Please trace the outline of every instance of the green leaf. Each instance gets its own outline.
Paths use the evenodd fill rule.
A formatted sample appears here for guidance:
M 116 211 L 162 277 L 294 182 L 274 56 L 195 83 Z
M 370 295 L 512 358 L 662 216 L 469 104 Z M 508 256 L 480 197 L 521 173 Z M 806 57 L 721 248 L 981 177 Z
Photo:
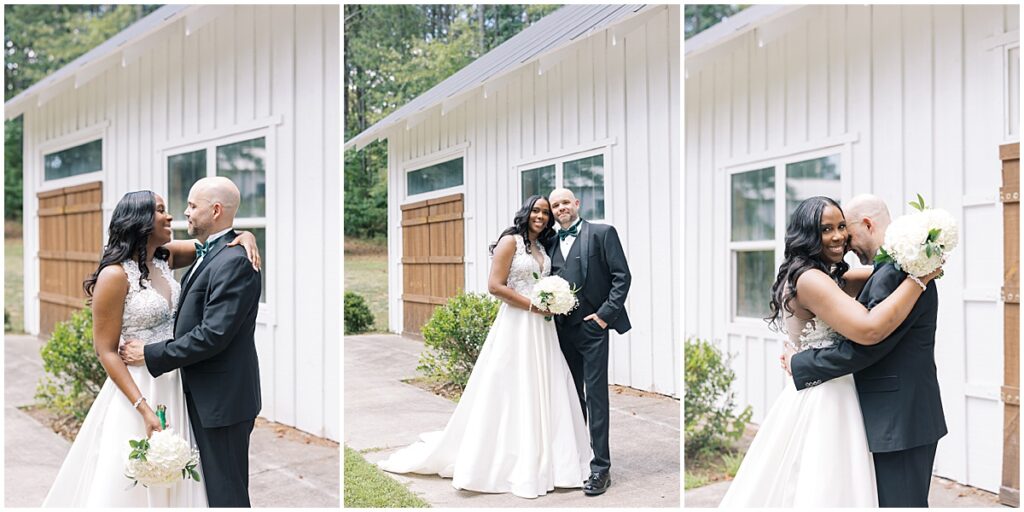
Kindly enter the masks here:
M 894 261 L 890 254 L 883 248 L 885 247 L 880 247 L 879 250 L 874 259 L 875 263 L 889 263 Z
M 540 275 L 536 272 L 533 272 L 532 274 L 534 278 L 538 280 L 540 279 Z
M 928 243 L 926 244 L 925 245 L 925 249 L 927 257 L 931 258 L 932 254 L 932 244 Z
M 934 228 L 929 231 L 927 239 L 928 242 L 935 242 L 941 233 L 941 229 L 939 228 Z

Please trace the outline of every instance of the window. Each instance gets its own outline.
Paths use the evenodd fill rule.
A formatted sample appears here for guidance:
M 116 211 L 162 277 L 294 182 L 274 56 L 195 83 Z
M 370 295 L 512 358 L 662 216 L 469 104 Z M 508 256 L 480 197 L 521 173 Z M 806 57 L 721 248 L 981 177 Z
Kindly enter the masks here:
M 840 155 L 836 153 L 821 157 L 782 161 L 772 165 L 734 172 L 730 179 L 731 208 L 730 215 L 730 249 L 733 265 L 733 317 L 761 319 L 769 314 L 770 288 L 776 277 L 776 260 L 781 261 L 786 227 L 790 216 L 800 202 L 810 197 L 822 195 L 838 200 L 841 195 Z M 785 196 L 785 201 L 775 201 L 779 196 Z
M 168 199 L 169 211 L 177 219 L 172 222 L 175 239 L 189 238 L 186 228 L 187 224 L 184 214 L 190 189 L 195 182 L 206 176 L 221 176 L 229 178 L 238 186 L 242 199 L 233 225 L 236 229 L 249 231 L 253 233 L 260 248 L 263 268 L 261 272 L 262 286 L 261 302 L 266 303 L 266 275 L 269 270 L 266 240 L 267 223 L 266 218 L 266 148 L 264 136 L 225 144 L 211 144 L 200 149 L 168 156 Z M 213 153 L 214 158 L 207 158 L 207 153 Z M 183 276 L 185 271 L 179 271 L 178 276 Z
M 606 214 L 605 205 L 604 182 L 605 173 L 603 152 L 580 158 L 576 157 L 537 167 L 523 168 L 521 172 L 521 201 L 535 194 L 547 196 L 554 188 L 564 187 L 570 189 L 580 201 L 580 217 L 590 220 L 603 220 Z
M 458 158 L 411 171 L 407 173 L 407 195 L 410 196 L 463 185 L 463 168 L 464 162 L 462 157 Z
M 95 172 L 102 170 L 102 138 L 93 141 L 56 152 L 44 155 L 44 179 L 48 181 Z

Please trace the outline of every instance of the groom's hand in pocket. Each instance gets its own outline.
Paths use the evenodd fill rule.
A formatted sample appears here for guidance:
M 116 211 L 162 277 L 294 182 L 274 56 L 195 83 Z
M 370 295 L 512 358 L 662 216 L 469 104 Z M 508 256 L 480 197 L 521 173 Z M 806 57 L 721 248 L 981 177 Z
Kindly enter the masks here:
M 145 364 L 145 360 L 143 344 L 139 340 L 130 339 L 120 346 L 118 350 L 123 362 L 129 366 L 141 366 Z
M 603 321 L 600 317 L 598 317 L 596 313 L 592 313 L 584 318 L 584 321 L 592 320 L 596 322 L 602 329 L 607 329 L 607 323 Z

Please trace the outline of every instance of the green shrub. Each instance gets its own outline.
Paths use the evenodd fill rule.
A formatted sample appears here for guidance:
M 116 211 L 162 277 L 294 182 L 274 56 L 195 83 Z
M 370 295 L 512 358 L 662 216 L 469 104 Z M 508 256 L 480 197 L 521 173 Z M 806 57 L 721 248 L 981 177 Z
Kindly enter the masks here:
M 710 342 L 691 338 L 686 340 L 684 349 L 685 379 L 684 397 L 685 451 L 687 455 L 704 454 L 727 448 L 741 437 L 753 411 L 749 406 L 738 415 L 733 413 L 735 393 L 730 389 L 736 375 L 720 351 Z
M 480 351 L 498 311 L 500 302 L 486 294 L 461 293 L 448 300 L 446 304 L 437 308 L 422 330 L 427 349 L 421 356 L 419 370 L 432 380 L 453 385 L 460 390 L 464 389 Z
M 46 344 L 40 349 L 45 373 L 38 385 L 36 396 L 48 408 L 62 415 L 73 415 L 78 421 L 83 420 L 105 380 L 107 375 L 97 356 L 93 345 L 92 314 L 91 309 L 86 308 L 75 313 L 70 320 L 58 323 Z
M 354 292 L 345 292 L 344 297 L 344 314 L 345 334 L 357 334 L 368 331 L 373 327 L 374 317 L 364 297 Z
M 4 332 L 10 332 L 13 330 L 12 327 L 11 319 L 9 311 L 5 309 L 4 314 Z

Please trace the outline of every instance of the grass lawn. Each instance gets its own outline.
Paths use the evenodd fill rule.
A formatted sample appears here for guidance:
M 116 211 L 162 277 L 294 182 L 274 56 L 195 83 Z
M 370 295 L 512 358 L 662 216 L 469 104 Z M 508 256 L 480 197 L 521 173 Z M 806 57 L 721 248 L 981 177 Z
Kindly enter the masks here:
M 357 451 L 345 446 L 344 475 L 344 508 L 422 508 L 431 507 L 428 503 L 416 496 L 402 485 L 385 474 L 375 466 L 364 459 Z
M 344 267 L 345 277 L 345 291 L 351 291 L 359 294 L 365 298 L 374 316 L 374 326 L 371 332 L 383 332 L 387 330 L 388 320 L 388 273 L 387 250 L 386 245 L 354 239 L 345 239 Z
M 5 310 L 10 317 L 13 332 L 24 332 L 23 287 L 23 241 L 20 235 L 20 224 L 15 231 L 5 225 L 6 230 L 5 243 L 5 269 L 4 298 Z

